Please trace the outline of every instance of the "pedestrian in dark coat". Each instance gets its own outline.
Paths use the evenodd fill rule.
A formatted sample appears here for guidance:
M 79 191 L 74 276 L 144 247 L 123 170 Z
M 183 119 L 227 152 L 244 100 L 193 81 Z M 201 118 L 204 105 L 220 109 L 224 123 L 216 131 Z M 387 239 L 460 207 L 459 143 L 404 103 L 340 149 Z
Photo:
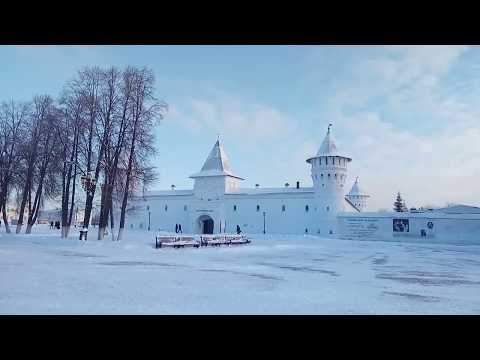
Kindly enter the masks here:
M 240 234 L 241 233 L 241 229 L 240 228 L 238 224 L 236 228 L 237 234 Z
M 180 225 L 179 223 L 178 228 L 179 233 L 182 233 L 181 223 Z
M 176 224 L 175 227 L 175 232 L 178 233 L 178 224 Z

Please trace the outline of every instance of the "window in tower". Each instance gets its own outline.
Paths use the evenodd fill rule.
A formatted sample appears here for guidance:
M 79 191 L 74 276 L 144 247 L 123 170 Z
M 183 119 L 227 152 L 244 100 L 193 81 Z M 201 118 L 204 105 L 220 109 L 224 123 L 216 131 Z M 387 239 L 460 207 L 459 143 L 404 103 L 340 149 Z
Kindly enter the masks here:
M 321 175 L 322 181 L 323 179 L 323 172 Z
M 187 205 L 184 205 L 184 211 L 187 211 Z
M 285 205 L 282 205 L 282 212 L 285 212 L 286 208 Z
M 165 211 L 168 211 L 168 205 L 165 205 Z
M 322 164 L 321 157 L 319 159 L 319 165 L 321 165 Z
M 305 207 L 305 211 L 308 212 L 309 211 L 309 207 L 307 204 Z
M 328 157 L 325 158 L 326 162 L 325 164 L 328 165 Z
M 330 209 L 330 207 L 328 206 L 326 206 L 326 211 L 329 211 Z
M 257 205 L 256 207 L 256 211 L 259 212 L 260 210 L 260 205 Z
M 330 178 L 330 174 L 328 174 L 329 179 Z
M 233 211 L 237 211 L 237 207 L 235 204 L 233 207 Z

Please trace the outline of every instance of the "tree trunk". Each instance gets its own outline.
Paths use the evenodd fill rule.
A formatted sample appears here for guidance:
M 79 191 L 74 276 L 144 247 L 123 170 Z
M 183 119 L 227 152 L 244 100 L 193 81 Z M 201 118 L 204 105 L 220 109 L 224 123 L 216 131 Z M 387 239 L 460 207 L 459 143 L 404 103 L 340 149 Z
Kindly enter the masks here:
M 65 234 L 65 230 L 67 225 L 67 204 L 65 200 L 68 198 L 66 186 L 66 179 L 67 175 L 66 168 L 66 163 L 64 162 L 62 174 L 62 200 L 61 217 L 62 221 L 61 230 L 61 238 L 66 238 Z
M 31 234 L 31 232 L 33 225 L 29 223 L 27 223 L 27 225 L 25 233 L 27 234 Z
M 11 232 L 10 226 L 9 225 L 6 211 L 6 207 L 5 203 L 3 203 L 2 208 L 3 222 L 5 226 L 5 230 L 7 234 L 10 234 Z
M 107 217 L 105 213 L 105 208 L 106 208 L 105 204 L 106 192 L 107 185 L 103 184 L 101 187 L 101 201 L 100 214 L 99 221 L 98 236 L 98 240 L 103 240 L 104 237 L 107 224 L 106 223 Z
M 78 150 L 76 150 L 75 161 L 74 170 L 73 183 L 72 188 L 71 203 L 70 212 L 68 220 L 67 225 L 65 236 L 65 238 L 68 238 L 69 232 L 71 228 L 72 222 L 73 212 L 75 205 L 75 196 L 76 186 L 77 166 Z M 67 203 L 67 207 L 68 209 L 68 205 Z
M 27 222 L 28 225 L 25 233 L 30 234 L 31 230 L 37 219 L 40 207 L 40 203 L 43 190 L 43 184 L 46 171 L 46 169 L 42 169 L 42 172 L 38 186 L 35 196 L 33 206 L 29 214 L 29 216 Z
M 24 213 L 28 198 L 28 193 L 30 186 L 30 180 L 32 175 L 30 171 L 27 173 L 26 182 L 23 191 L 22 199 L 20 208 L 19 213 L 18 222 L 17 220 L 16 234 L 19 234 L 21 231 L 23 223 Z
M 110 196 L 109 200 L 110 204 L 110 207 L 109 205 L 110 211 L 110 220 L 111 236 L 113 242 L 115 240 L 114 235 L 114 222 L 113 205 L 113 200 L 111 194 Z
M 133 164 L 133 159 L 135 147 L 136 135 L 136 121 L 134 127 L 130 149 L 130 151 L 126 176 L 126 180 L 123 198 L 122 201 L 121 212 L 120 216 L 119 231 L 118 235 L 117 240 L 118 241 L 122 240 L 123 236 L 123 232 L 125 223 L 125 216 L 129 190 L 130 184 L 131 173 Z

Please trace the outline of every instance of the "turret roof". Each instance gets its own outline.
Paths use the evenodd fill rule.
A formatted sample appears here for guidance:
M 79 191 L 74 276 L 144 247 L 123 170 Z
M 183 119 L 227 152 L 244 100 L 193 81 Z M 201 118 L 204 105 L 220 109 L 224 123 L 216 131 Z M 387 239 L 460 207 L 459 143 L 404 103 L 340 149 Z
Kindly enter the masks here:
M 334 139 L 331 133 L 330 126 L 331 128 L 332 124 L 329 124 L 328 128 L 327 133 L 317 153 L 314 157 L 307 159 L 307 162 L 312 159 L 317 157 L 324 156 L 339 156 L 344 157 L 351 161 L 351 160 L 352 159 L 347 156 L 340 154 L 337 147 Z
M 348 195 L 357 195 L 368 196 L 363 192 L 359 186 L 358 181 L 358 177 L 357 177 L 354 184 L 353 185 Z
M 200 171 L 190 176 L 190 178 L 202 177 L 211 176 L 230 176 L 238 178 L 244 180 L 233 173 L 230 166 L 228 158 L 219 139 L 218 139 L 211 151 Z

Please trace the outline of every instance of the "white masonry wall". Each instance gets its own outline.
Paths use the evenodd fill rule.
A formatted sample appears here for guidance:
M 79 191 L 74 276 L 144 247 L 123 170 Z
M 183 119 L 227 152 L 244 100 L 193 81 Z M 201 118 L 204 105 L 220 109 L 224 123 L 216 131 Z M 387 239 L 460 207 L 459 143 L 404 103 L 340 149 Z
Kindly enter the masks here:
M 437 243 L 480 244 L 480 214 L 444 214 L 431 212 L 419 213 L 392 213 L 370 213 L 342 214 L 338 215 L 339 236 L 341 239 L 358 240 L 368 240 Z M 399 232 L 394 230 L 393 223 L 394 219 L 404 220 L 408 220 L 408 231 Z M 425 232 L 425 236 L 420 236 L 423 229 Z M 428 225 L 430 222 L 431 228 Z
M 237 194 L 225 194 L 222 200 L 198 200 L 193 195 L 181 196 L 147 196 L 134 202 L 135 210 L 130 212 L 127 217 L 127 229 L 145 230 L 148 226 L 148 211 L 150 211 L 150 225 L 151 231 L 174 231 L 176 222 L 182 224 L 183 233 L 195 233 L 199 231 L 198 224 L 198 218 L 203 215 L 209 215 L 214 220 L 214 233 L 219 233 L 220 221 L 223 230 L 226 224 L 226 232 L 234 232 L 238 224 L 244 233 L 263 233 L 263 212 L 265 212 L 265 225 L 266 233 L 273 234 L 307 234 L 326 235 L 327 230 L 319 227 L 316 220 L 319 213 L 314 200 L 313 191 L 292 189 L 289 193 Z M 286 211 L 282 210 L 284 205 Z

